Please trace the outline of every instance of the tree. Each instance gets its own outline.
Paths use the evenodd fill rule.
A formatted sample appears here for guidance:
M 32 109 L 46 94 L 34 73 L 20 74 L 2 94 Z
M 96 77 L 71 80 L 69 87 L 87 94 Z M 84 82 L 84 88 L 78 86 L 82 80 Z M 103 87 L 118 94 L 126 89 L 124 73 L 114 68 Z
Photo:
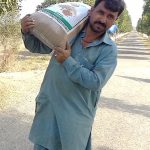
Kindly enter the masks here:
M 20 5 L 18 4 L 23 0 L 1 0 L 0 5 L 0 15 L 6 13 L 6 12 L 10 12 L 16 10 L 16 11 L 20 9 Z
M 131 18 L 127 10 L 128 9 L 125 9 L 122 14 L 121 14 L 116 22 L 116 23 L 118 26 L 119 32 L 129 32 L 133 29 L 132 25 Z
M 143 8 L 142 18 L 139 19 L 137 26 L 137 31 L 144 33 L 148 35 L 150 35 L 150 12 L 149 14 L 150 10 L 150 0 L 143 0 L 145 1 L 144 10 Z
M 8 65 L 8 63 L 9 65 L 11 60 L 11 63 L 14 59 L 13 54 L 17 52 L 20 40 L 19 41 L 20 35 L 20 31 L 19 14 L 19 1 L 15 0 L 3 0 L 2 2 L 3 5 L 0 6 L 0 41 L 1 49 L 4 53 L 4 54 L 2 58 L 0 64 L 1 62 L 0 68 L 0 72 L 5 71 Z
M 142 32 L 142 25 L 143 27 L 142 22 L 142 18 L 139 18 L 136 29 L 138 30 L 136 31 Z
M 59 3 L 68 2 L 66 1 L 71 2 L 71 1 L 76 2 L 74 1 L 79 2 L 77 1 L 81 2 L 81 0 L 46 0 L 42 3 L 40 4 L 42 5 L 38 5 L 36 10 L 41 10 L 43 8 L 49 7 L 47 6 L 57 3 Z M 83 0 L 84 3 L 89 5 L 92 6 L 94 4 L 95 0 Z

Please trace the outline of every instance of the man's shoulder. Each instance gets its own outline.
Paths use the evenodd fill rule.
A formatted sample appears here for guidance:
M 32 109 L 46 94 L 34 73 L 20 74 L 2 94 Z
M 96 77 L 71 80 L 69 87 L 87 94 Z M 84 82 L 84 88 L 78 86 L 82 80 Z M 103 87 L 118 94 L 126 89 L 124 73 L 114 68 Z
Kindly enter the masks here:
M 115 56 L 117 53 L 117 45 L 115 41 L 114 41 L 109 37 L 108 36 L 107 43 L 105 43 L 105 50 L 103 50 L 114 54 Z M 109 43 L 109 44 L 108 45 L 108 43 Z
M 105 34 L 104 43 L 105 43 L 110 46 L 115 47 L 116 47 L 116 45 L 115 41 L 111 39 L 111 38 L 108 34 L 108 32 L 106 36 Z

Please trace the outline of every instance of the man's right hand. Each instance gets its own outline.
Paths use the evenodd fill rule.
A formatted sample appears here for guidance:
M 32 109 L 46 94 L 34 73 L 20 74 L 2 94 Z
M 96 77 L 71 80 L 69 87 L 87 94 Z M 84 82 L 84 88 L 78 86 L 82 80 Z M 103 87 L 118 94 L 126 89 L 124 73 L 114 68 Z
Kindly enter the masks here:
M 29 32 L 30 28 L 33 28 L 35 26 L 35 22 L 30 16 L 30 14 L 27 15 L 21 19 L 21 28 L 23 33 L 25 33 Z

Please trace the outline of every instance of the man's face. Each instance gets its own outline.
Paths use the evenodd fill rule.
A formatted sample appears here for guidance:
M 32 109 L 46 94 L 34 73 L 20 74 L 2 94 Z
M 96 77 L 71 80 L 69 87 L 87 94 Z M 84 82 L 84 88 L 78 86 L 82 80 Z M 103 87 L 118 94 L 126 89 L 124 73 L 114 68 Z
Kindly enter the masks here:
M 117 18 L 118 16 L 118 12 L 113 12 L 110 10 L 105 8 L 104 3 L 105 5 L 105 1 L 103 1 L 99 3 L 96 7 L 91 9 L 89 16 L 89 23 L 91 30 L 97 33 L 100 33 L 104 32 L 109 28 L 110 28 Z

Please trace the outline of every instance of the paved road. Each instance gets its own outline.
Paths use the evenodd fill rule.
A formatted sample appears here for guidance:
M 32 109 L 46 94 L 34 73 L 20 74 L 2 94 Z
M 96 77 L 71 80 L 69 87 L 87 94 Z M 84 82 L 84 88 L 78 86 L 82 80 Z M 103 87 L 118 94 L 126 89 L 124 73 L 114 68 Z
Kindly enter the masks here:
M 118 66 L 113 76 L 103 91 L 102 96 L 98 109 L 93 130 L 93 134 L 94 144 L 95 150 L 150 150 L 150 42 L 140 36 L 135 32 L 131 32 L 128 36 L 118 43 L 119 52 L 118 57 Z
M 118 42 L 119 53 L 118 56 L 118 66 L 113 76 L 104 89 L 102 94 L 102 98 L 98 106 L 97 113 L 94 124 L 92 138 L 93 136 L 93 144 L 94 150 L 150 150 L 150 68 L 150 41 L 149 43 L 135 32 L 131 32 L 128 36 L 121 41 Z M 44 73 L 44 71 L 32 71 L 32 72 L 1 74 L 0 75 L 0 83 L 3 83 L 8 90 L 9 91 L 14 91 L 12 95 L 7 97 L 6 99 L 9 99 L 9 103 L 8 108 L 0 112 L 0 150 L 32 150 L 32 145 L 27 139 L 34 113 L 34 99 L 38 92 Z

